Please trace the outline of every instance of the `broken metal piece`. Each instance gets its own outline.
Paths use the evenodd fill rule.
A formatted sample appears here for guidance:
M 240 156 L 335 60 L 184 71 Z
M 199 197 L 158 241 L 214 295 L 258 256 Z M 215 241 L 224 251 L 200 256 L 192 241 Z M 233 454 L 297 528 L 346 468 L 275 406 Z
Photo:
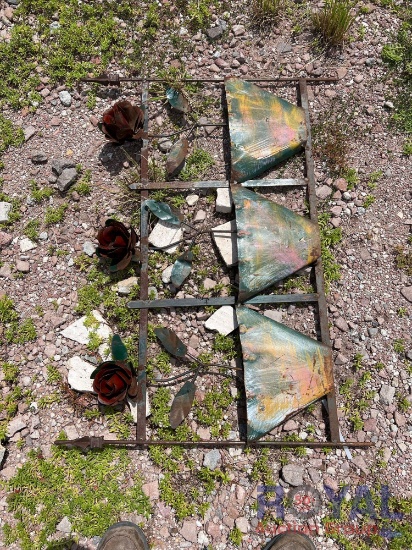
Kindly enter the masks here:
M 82 78 L 81 81 L 84 82 L 97 83 L 103 85 L 105 85 L 120 86 L 120 82 L 124 80 L 124 79 L 119 76 L 119 74 L 112 73 L 110 74 L 106 74 L 104 73 L 96 77 L 92 77 Z
M 283 161 L 301 150 L 307 138 L 304 112 L 302 108 L 294 105 L 276 96 L 249 82 L 232 77 L 226 79 L 225 86 L 228 109 L 231 144 L 232 180 L 242 182 L 253 178 Z
M 325 345 L 241 305 L 237 311 L 244 366 L 244 376 L 247 406 L 247 440 L 258 439 L 277 426 L 290 416 L 326 394 L 333 388 L 332 365 L 332 355 L 330 347 Z
M 179 226 L 183 217 L 181 213 L 176 209 L 171 207 L 166 203 L 147 199 L 144 204 L 156 217 L 170 224 Z
M 188 151 L 189 144 L 187 138 L 182 138 L 173 145 L 168 155 L 166 163 L 166 170 L 168 177 L 172 177 L 178 174 L 182 170 Z
M 79 438 L 72 440 L 55 440 L 54 443 L 57 446 L 65 447 L 69 449 L 79 448 L 84 451 L 91 449 L 100 449 L 104 447 L 104 437 L 100 436 L 95 437 L 93 436 L 84 436 L 86 437 Z
M 236 212 L 239 277 L 239 301 L 242 302 L 302 268 L 314 262 L 320 255 L 320 240 L 318 226 L 310 220 L 252 191 L 237 185 L 232 185 L 231 190 Z
M 113 360 L 118 361 L 124 361 L 128 358 L 128 354 L 127 349 L 123 342 L 118 334 L 114 334 L 112 338 L 111 345 L 111 352 Z
M 181 256 L 178 257 L 173 266 L 171 274 L 171 281 L 173 285 L 177 288 L 181 286 L 190 273 L 192 268 L 193 256 L 193 252 L 189 251 L 184 252 Z
M 176 357 L 184 357 L 187 352 L 187 347 L 179 338 L 175 332 L 170 329 L 162 327 L 159 327 L 154 329 L 155 334 L 159 339 L 167 352 Z
M 196 390 L 196 386 L 193 379 L 185 382 L 175 397 L 172 404 L 169 416 L 170 424 L 173 430 L 175 429 L 182 423 L 189 413 L 192 407 Z
M 166 96 L 170 104 L 175 110 L 183 113 L 187 113 L 190 109 L 189 102 L 185 95 L 182 92 L 171 87 L 166 89 Z

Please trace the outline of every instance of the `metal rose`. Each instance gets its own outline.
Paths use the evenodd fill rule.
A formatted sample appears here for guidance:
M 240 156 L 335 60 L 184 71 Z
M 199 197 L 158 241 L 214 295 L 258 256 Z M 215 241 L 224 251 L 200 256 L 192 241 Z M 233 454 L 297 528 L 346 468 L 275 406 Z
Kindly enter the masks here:
M 128 266 L 132 258 L 136 253 L 135 248 L 137 240 L 137 236 L 133 228 L 129 231 L 124 224 L 113 219 L 108 219 L 105 223 L 105 227 L 101 228 L 98 233 L 97 238 L 99 243 L 96 252 L 99 257 L 107 258 L 111 260 L 110 271 L 117 271 L 123 269 Z
M 92 374 L 91 377 L 93 380 L 93 389 L 98 395 L 98 401 L 104 405 L 114 406 L 123 403 L 127 396 L 131 399 L 135 399 L 137 395 L 137 383 L 135 371 L 126 361 L 105 361 L 99 365 Z
M 103 122 L 99 123 L 99 127 L 109 140 L 116 143 L 122 143 L 126 140 L 140 139 L 143 134 L 143 130 L 144 114 L 141 108 L 133 105 L 128 101 L 119 101 L 103 113 Z

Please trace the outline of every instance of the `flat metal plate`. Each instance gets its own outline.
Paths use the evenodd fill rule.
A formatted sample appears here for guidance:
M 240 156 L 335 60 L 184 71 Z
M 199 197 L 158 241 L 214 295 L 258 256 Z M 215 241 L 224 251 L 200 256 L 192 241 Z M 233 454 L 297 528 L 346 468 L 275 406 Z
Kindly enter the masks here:
M 289 416 L 295 413 L 328 393 L 333 386 L 331 349 L 323 344 L 266 317 L 244 306 L 238 306 L 237 313 L 243 356 L 245 385 L 247 406 L 247 440 L 258 439 L 280 424 Z
M 315 261 L 320 255 L 320 240 L 318 227 L 315 223 L 272 201 L 258 194 L 239 185 L 232 185 L 231 190 L 236 212 L 239 276 L 239 301 L 243 301 Z
M 292 104 L 249 82 L 234 77 L 226 79 L 225 86 L 228 109 L 231 144 L 232 179 L 239 182 L 254 178 L 293 155 L 301 150 L 307 138 L 304 112 L 302 108 Z

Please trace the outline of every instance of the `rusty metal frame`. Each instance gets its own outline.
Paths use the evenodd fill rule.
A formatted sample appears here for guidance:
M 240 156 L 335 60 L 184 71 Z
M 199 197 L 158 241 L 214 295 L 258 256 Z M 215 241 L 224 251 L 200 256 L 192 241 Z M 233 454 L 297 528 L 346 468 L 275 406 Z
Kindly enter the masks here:
M 280 448 L 284 447 L 337 448 L 353 447 L 362 448 L 373 446 L 374 442 L 344 442 L 340 434 L 335 388 L 327 396 L 330 440 L 324 442 L 288 441 L 284 440 L 226 441 L 171 441 L 147 439 L 146 412 L 146 399 L 147 383 L 146 374 L 147 350 L 148 310 L 154 308 L 183 307 L 203 307 L 207 305 L 236 305 L 236 297 L 217 298 L 148 300 L 148 256 L 149 252 L 148 235 L 148 210 L 142 206 L 149 195 L 149 190 L 162 189 L 212 189 L 229 187 L 229 181 L 173 182 L 150 183 L 148 177 L 148 154 L 149 86 L 151 82 L 165 82 L 161 79 L 123 78 L 114 75 L 83 80 L 105 84 L 120 85 L 121 82 L 142 82 L 142 105 L 144 109 L 144 134 L 140 160 L 141 182 L 130 185 L 130 189 L 139 191 L 141 198 L 140 247 L 141 266 L 140 283 L 140 299 L 128 303 L 128 307 L 140 310 L 139 331 L 138 384 L 136 440 L 106 440 L 102 437 L 85 437 L 75 440 L 57 440 L 55 444 L 70 447 L 78 447 L 83 449 L 100 448 L 109 445 L 124 446 L 142 449 L 152 445 L 161 446 L 203 447 L 207 448 L 238 447 L 249 447 L 253 448 L 266 447 Z M 278 187 L 307 186 L 311 221 L 318 222 L 316 194 L 307 84 L 334 82 L 339 79 L 331 78 L 286 78 L 270 79 L 266 78 L 244 79 L 250 82 L 260 82 L 273 85 L 277 83 L 296 83 L 298 99 L 304 111 L 308 137 L 305 148 L 305 178 L 296 179 L 250 180 L 241 184 L 246 187 Z M 285 303 L 297 303 L 307 302 L 316 303 L 320 329 L 321 341 L 330 347 L 324 277 L 321 257 L 314 265 L 315 273 L 316 292 L 312 294 L 293 294 L 256 296 L 244 302 L 244 304 Z M 188 79 L 183 82 L 195 82 L 224 83 L 224 79 Z

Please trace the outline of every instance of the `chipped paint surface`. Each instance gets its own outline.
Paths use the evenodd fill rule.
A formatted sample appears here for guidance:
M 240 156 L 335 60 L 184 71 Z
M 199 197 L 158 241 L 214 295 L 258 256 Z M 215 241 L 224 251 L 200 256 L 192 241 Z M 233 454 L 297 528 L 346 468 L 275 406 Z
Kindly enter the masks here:
M 274 202 L 254 192 L 237 185 L 232 185 L 231 190 L 236 212 L 238 254 L 239 262 L 239 300 L 243 301 L 315 261 L 320 255 L 320 242 L 318 226 L 313 222 Z
M 240 306 L 237 310 L 244 365 L 244 375 L 247 406 L 247 440 L 258 439 L 281 423 L 290 415 L 302 409 L 314 401 L 327 394 L 333 388 L 331 349 L 323 344 L 266 317 L 244 306 Z
M 307 138 L 307 134 L 303 109 L 280 98 L 252 83 L 236 78 L 228 78 L 225 82 L 231 144 L 232 180 L 242 182 L 255 177 L 300 151 Z

